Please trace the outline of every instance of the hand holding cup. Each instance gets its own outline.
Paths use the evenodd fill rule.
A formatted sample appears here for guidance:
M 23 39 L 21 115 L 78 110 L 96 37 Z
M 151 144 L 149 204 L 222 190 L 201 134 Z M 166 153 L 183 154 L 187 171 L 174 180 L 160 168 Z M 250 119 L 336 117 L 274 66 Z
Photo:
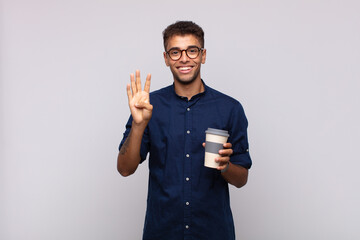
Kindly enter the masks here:
M 217 169 L 222 170 L 226 167 L 230 160 L 230 156 L 233 152 L 232 148 L 232 144 L 227 142 L 229 135 L 227 131 L 217 129 L 209 128 L 206 131 L 206 141 L 203 145 L 205 148 L 205 157 L 204 166 Z

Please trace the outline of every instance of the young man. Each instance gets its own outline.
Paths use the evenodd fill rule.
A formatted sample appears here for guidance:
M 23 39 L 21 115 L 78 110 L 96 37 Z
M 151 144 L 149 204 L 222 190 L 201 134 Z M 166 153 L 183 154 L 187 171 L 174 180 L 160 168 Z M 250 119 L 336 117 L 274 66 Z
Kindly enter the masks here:
M 147 76 L 143 91 L 138 70 L 135 75 L 131 74 L 131 84 L 127 84 L 127 93 L 131 115 L 127 124 L 123 139 L 120 143 L 117 168 L 121 175 L 126 176 L 133 174 L 140 163 L 144 161 L 149 152 L 149 184 L 146 215 L 143 235 L 143 239 L 162 240 L 192 239 L 199 240 L 215 240 L 219 239 L 228 240 L 235 239 L 234 225 L 229 200 L 229 183 L 239 188 L 247 183 L 248 171 L 252 163 L 248 151 L 247 128 L 247 121 L 242 106 L 238 101 L 207 86 L 201 78 L 200 70 L 206 59 L 206 49 L 204 49 L 204 31 L 193 22 L 181 21 L 167 27 L 163 33 L 165 51 L 164 56 L 165 63 L 170 69 L 173 75 L 173 84 L 149 94 L 151 75 Z M 221 156 L 215 160 L 221 165 L 216 169 L 205 167 L 204 162 L 205 130 L 209 127 L 228 131 L 230 135 L 228 141 L 219 152 Z

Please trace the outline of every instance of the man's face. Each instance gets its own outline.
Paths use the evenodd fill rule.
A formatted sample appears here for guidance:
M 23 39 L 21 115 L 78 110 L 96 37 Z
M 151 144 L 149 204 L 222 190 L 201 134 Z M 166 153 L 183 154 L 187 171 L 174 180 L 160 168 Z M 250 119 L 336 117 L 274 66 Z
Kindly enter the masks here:
M 200 75 L 200 71 L 201 65 L 205 63 L 206 55 L 206 51 L 205 49 L 199 53 L 199 54 L 196 58 L 192 59 L 188 57 L 185 51 L 182 52 L 180 59 L 176 60 L 172 60 L 166 52 L 164 52 L 164 57 L 166 65 L 169 66 L 174 78 L 174 81 L 178 81 L 180 83 L 184 84 L 188 84 L 201 79 Z M 169 39 L 167 44 L 166 51 L 173 49 L 185 50 L 191 47 L 195 46 L 201 49 L 201 46 L 198 40 L 195 36 L 191 35 L 186 35 L 182 36 L 176 35 Z

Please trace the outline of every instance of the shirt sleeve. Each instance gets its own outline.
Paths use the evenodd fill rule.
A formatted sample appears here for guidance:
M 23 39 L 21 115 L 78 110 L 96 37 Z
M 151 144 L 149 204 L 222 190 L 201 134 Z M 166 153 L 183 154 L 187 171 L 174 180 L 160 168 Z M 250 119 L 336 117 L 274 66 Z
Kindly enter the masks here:
M 229 142 L 232 143 L 233 149 L 233 153 L 230 158 L 230 161 L 235 164 L 239 165 L 248 169 L 250 169 L 252 162 L 249 152 L 249 146 L 247 132 L 248 122 L 244 112 L 244 110 L 239 101 L 234 107 L 231 113 L 229 133 L 230 133 Z
M 141 163 L 145 160 L 149 151 L 149 142 L 148 131 L 148 127 L 147 127 L 144 132 L 141 145 L 140 152 L 141 161 L 139 162 Z M 122 141 L 121 141 L 118 149 L 120 150 L 122 146 L 127 138 L 129 136 L 132 125 L 132 120 L 133 122 L 132 116 L 130 116 L 128 121 L 126 125 L 126 129 L 124 133 L 123 132 L 123 137 Z

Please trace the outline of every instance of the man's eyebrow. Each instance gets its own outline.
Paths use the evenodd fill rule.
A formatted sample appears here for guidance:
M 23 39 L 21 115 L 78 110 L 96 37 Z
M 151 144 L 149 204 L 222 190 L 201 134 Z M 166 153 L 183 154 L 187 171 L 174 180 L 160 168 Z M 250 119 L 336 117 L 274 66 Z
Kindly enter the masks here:
M 173 47 L 168 50 L 168 51 L 173 50 L 182 50 L 178 47 Z M 201 48 L 201 47 L 196 46 L 198 45 L 191 45 L 186 48 L 187 49 L 192 47 Z M 185 50 L 184 48 L 183 50 Z

